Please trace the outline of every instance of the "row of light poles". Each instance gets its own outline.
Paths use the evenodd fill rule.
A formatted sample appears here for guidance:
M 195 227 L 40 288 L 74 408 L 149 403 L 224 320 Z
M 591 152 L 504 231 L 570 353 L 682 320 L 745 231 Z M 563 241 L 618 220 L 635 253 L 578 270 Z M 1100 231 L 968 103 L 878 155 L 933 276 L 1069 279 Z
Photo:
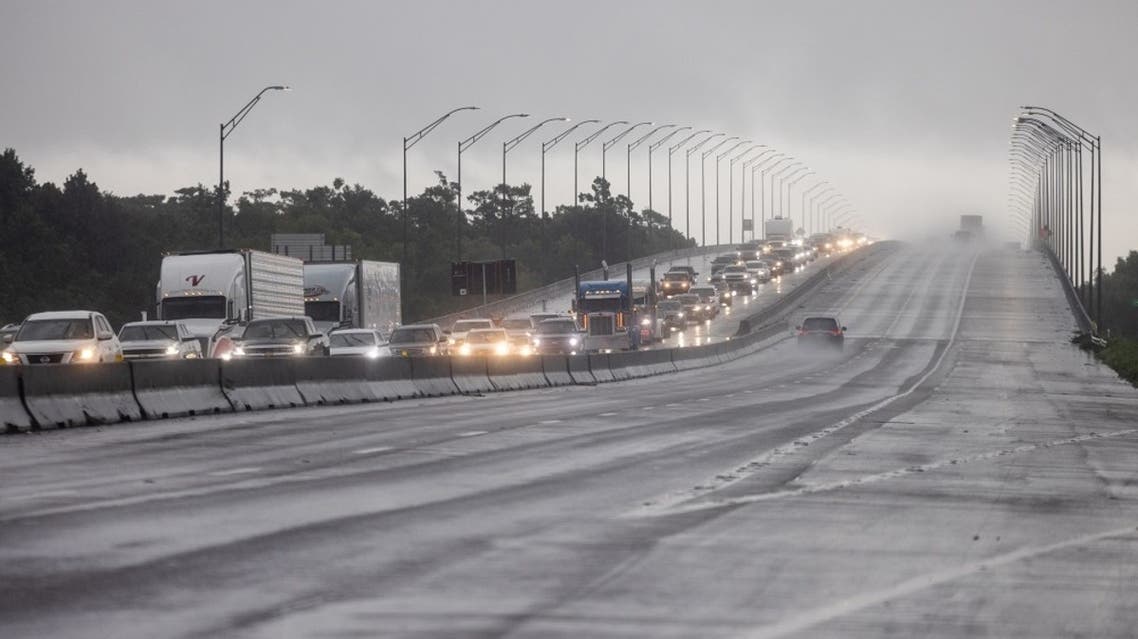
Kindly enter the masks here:
M 725 158 L 729 162 L 728 243 L 734 240 L 734 172 L 736 163 L 742 162 L 741 208 L 740 219 L 746 220 L 746 170 L 751 168 L 751 238 L 755 236 L 754 226 L 756 214 L 754 184 L 756 172 L 760 180 L 759 204 L 762 210 L 761 221 L 767 218 L 765 187 L 768 173 L 771 181 L 770 216 L 789 214 L 794 186 L 815 173 L 793 157 L 747 140 L 706 129 L 695 130 L 690 126 L 618 120 L 606 124 L 574 144 L 574 205 L 579 197 L 579 153 L 613 127 L 622 127 L 616 135 L 602 142 L 602 178 L 607 180 L 607 153 L 639 127 L 655 127 L 626 145 L 626 197 L 631 198 L 631 153 L 662 131 L 668 133 L 648 145 L 648 208 L 653 211 L 653 153 L 677 136 L 689 131 L 680 141 L 668 147 L 668 220 L 673 227 L 673 155 L 684 148 L 685 174 L 685 236 L 691 237 L 690 184 L 691 157 L 700 153 L 701 241 L 707 243 L 706 204 L 706 160 L 713 156 L 715 160 L 715 243 L 720 243 L 720 165 Z M 272 85 L 261 90 L 228 121 L 219 126 L 218 246 L 224 246 L 224 142 L 268 91 L 290 91 L 287 85 Z M 408 256 L 408 233 L 407 152 L 450 117 L 460 112 L 479 110 L 478 106 L 462 106 L 449 111 L 403 139 L 402 248 L 402 262 L 406 265 Z M 821 181 L 802 193 L 800 212 L 802 226 L 812 233 L 835 220 L 829 219 L 831 201 L 816 201 L 815 197 L 826 195 L 835 189 L 827 182 Z M 458 260 L 462 254 L 462 154 L 506 120 L 530 117 L 528 113 L 513 113 L 498 118 L 457 144 L 457 181 L 458 217 L 455 238 L 455 250 Z M 547 218 L 546 198 L 545 155 L 582 126 L 603 123 L 597 119 L 587 119 L 574 124 L 541 145 L 540 203 L 542 220 Z M 507 155 L 515 148 L 545 125 L 569 121 L 570 117 L 549 117 L 502 144 L 502 185 L 507 184 Z M 602 220 L 602 255 L 607 255 L 607 220 Z M 779 197 L 777 210 L 773 196 L 777 180 Z M 744 223 L 740 237 L 746 239 L 746 227 Z M 787 188 L 784 208 L 783 186 Z M 503 208 L 507 198 L 503 192 Z
M 1092 329 L 1096 332 L 1102 325 L 1102 157 L 1101 138 L 1047 107 L 1024 106 L 1013 120 L 1009 152 L 1009 212 L 1027 235 L 1028 241 L 1049 251 L 1063 270 L 1088 314 L 1093 317 Z M 1089 151 L 1089 189 L 1085 188 L 1083 150 Z M 1085 206 L 1084 191 L 1089 190 L 1089 209 Z

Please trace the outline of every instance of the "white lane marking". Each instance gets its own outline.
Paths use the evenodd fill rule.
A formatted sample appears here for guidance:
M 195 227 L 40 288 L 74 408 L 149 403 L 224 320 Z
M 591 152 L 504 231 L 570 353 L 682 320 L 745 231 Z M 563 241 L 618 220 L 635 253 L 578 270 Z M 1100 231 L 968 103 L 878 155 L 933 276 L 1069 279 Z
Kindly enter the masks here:
M 665 405 L 665 407 L 671 408 L 678 407 L 679 407 L 683 404 L 675 403 L 670 403 Z
M 389 451 L 394 449 L 390 446 L 379 446 L 376 447 L 360 449 L 353 451 L 353 454 L 361 455 L 365 455 L 375 453 Z
M 483 435 L 488 433 L 490 431 L 482 430 L 475 430 L 473 431 L 469 431 L 457 434 L 458 437 L 471 437 Z
M 649 411 L 654 410 L 655 406 L 646 406 L 641 408 L 643 409 L 641 410 Z
M 539 423 L 544 425 L 549 424 L 553 424 L 560 423 L 563 421 L 559 419 L 552 419 L 550 420 L 544 420 L 539 422 Z
M 598 416 L 600 417 L 610 417 L 618 415 L 620 413 L 614 412 L 606 412 L 608 413 L 603 413 Z
M 1068 549 L 1114 538 L 1130 538 L 1135 536 L 1135 527 L 1126 527 L 1072 538 L 1043 546 L 1028 546 L 1011 552 L 940 571 L 919 575 L 890 587 L 871 592 L 866 592 L 825 605 L 806 610 L 777 622 L 754 629 L 742 636 L 759 639 L 773 639 L 803 632 L 808 629 L 886 602 L 918 593 L 943 584 L 1017 562 Z
M 72 496 L 79 494 L 77 490 L 64 489 L 55 491 L 37 493 L 29 495 L 16 497 L 16 499 L 24 500 L 47 499 Z
M 239 468 L 221 471 L 212 472 L 208 475 L 220 477 L 257 473 L 263 469 L 260 467 L 247 467 L 243 468 Z
M 700 398 L 696 401 L 702 402 L 706 402 L 710 401 L 710 398 Z
M 826 437 L 847 427 L 903 398 L 908 397 L 924 384 L 940 367 L 956 340 L 961 322 L 970 283 L 979 254 L 974 254 L 964 284 L 953 327 L 945 347 L 928 371 L 905 390 L 884 399 L 827 427 L 796 439 L 784 445 L 777 447 L 731 471 L 719 473 L 699 484 L 701 489 L 680 490 L 650 501 L 648 505 L 636 509 L 641 516 L 664 514 L 684 502 L 711 494 L 711 492 L 731 486 L 749 478 L 781 457 L 792 454 L 809 442 Z M 719 503 L 703 504 L 703 508 L 721 507 Z M 699 509 L 698 505 L 690 509 Z

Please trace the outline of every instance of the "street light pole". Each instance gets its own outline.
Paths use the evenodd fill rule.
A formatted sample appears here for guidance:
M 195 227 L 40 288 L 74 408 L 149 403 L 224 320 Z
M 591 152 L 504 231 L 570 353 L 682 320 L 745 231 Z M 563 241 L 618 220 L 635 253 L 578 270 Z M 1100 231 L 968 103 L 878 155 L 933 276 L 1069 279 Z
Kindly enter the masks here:
M 788 178 L 786 205 L 787 215 L 788 219 L 793 220 L 792 201 L 792 192 L 795 185 L 803 179 L 810 176 L 815 175 L 815 171 L 809 170 L 806 172 L 793 179 Z M 802 226 L 805 226 L 805 220 L 801 221 Z M 793 221 L 792 224 L 792 235 L 794 235 L 793 230 Z
M 648 158 L 648 165 L 649 209 L 655 211 L 653 204 L 653 162 L 652 158 L 655 150 L 666 143 L 673 137 L 681 132 L 691 130 L 692 126 L 685 126 L 674 129 L 663 138 L 649 145 Z M 669 153 L 668 187 L 669 189 L 668 199 L 669 205 L 669 226 L 671 223 L 671 154 Z
M 577 123 L 548 141 L 543 142 L 541 152 L 541 208 L 543 220 L 546 218 L 547 212 L 545 201 L 545 155 L 574 131 L 580 127 L 587 124 L 599 123 L 601 120 L 593 119 L 588 119 Z
M 607 176 L 607 163 L 606 159 L 608 150 L 638 127 L 643 126 L 651 126 L 655 123 L 648 121 L 633 124 L 623 131 L 607 141 L 602 141 L 602 179 L 608 185 Z M 608 257 L 607 248 L 607 237 L 608 207 L 606 207 L 602 213 L 602 261 L 607 261 Z M 629 228 L 631 231 L 631 209 L 629 215 Z M 630 170 L 630 153 L 628 159 L 628 167 Z M 610 185 L 610 194 L 611 196 L 612 190 Z
M 764 144 L 753 145 L 729 160 L 729 224 L 728 243 L 733 245 L 733 183 L 734 167 L 736 162 L 759 148 L 765 147 Z M 741 176 L 741 181 L 745 184 L 745 176 Z M 744 203 L 741 196 L 741 212 Z
M 668 147 L 668 207 L 669 227 L 674 228 L 673 222 L 672 203 L 673 194 L 672 179 L 672 157 L 675 151 L 687 144 L 690 140 L 699 135 L 706 133 L 710 133 L 710 130 L 704 129 L 692 133 L 676 144 Z M 689 129 L 692 127 L 684 127 Z
M 479 110 L 478 106 L 464 106 L 452 110 L 444 114 L 413 134 L 403 138 L 403 157 L 402 168 L 403 178 L 402 182 L 403 192 L 401 218 L 402 216 L 402 242 L 401 273 L 407 268 L 408 242 L 408 204 L 407 181 L 407 151 L 456 112 L 467 110 Z M 456 203 L 461 217 L 461 197 Z
M 506 200 L 508 188 L 506 169 L 508 152 L 517 146 L 543 126 L 552 122 L 566 122 L 571 119 L 567 117 L 554 117 L 542 121 L 510 140 L 503 143 L 502 158 L 502 185 L 503 189 L 502 198 L 502 241 L 503 259 L 506 259 L 505 250 Z M 544 149 L 542 155 L 542 204 L 544 216 Z
M 574 206 L 578 203 L 580 194 L 578 184 L 578 158 L 580 150 L 584 148 L 611 127 L 623 124 L 628 124 L 628 122 L 623 120 L 613 122 L 601 128 L 584 139 L 575 143 L 574 148 Z
M 272 85 L 264 88 L 247 103 L 228 121 L 219 125 L 219 178 L 217 198 L 219 240 L 218 241 L 218 248 L 224 248 L 224 206 L 225 200 L 224 175 L 224 142 L 227 138 L 260 100 L 267 91 L 290 91 L 291 87 L 284 85 Z
M 716 240 L 715 245 L 719 245 L 720 239 L 719 200 L 720 190 L 719 161 L 723 158 L 715 153 L 728 142 L 740 140 L 739 136 L 733 136 L 724 139 L 701 154 L 701 204 L 704 208 L 706 204 L 703 177 L 707 156 L 715 155 L 715 203 L 716 225 Z M 703 243 L 706 247 L 706 216 L 703 214 L 703 228 L 701 232 Z M 747 140 L 738 142 L 722 155 L 729 153 L 743 144 L 751 142 Z
M 755 233 L 754 224 L 755 201 L 754 180 L 754 176 L 755 168 L 761 163 L 783 155 L 774 149 L 769 148 L 753 157 L 743 162 L 741 169 L 741 241 L 746 242 L 744 223 L 746 219 L 746 188 L 748 168 L 750 168 L 751 182 L 751 222 L 752 234 L 751 239 L 753 242 Z
M 510 114 L 496 119 L 468 138 L 459 142 L 459 174 L 457 182 L 459 186 L 459 228 L 455 234 L 455 251 L 457 255 L 457 262 L 462 262 L 462 226 L 467 216 L 462 209 L 462 152 L 472 147 L 496 126 L 501 124 L 511 118 L 518 117 L 529 117 L 529 114 Z
M 696 152 L 707 143 L 711 140 L 726 135 L 723 133 L 714 133 L 694 146 L 685 151 L 685 235 L 691 240 L 690 227 L 690 159 L 692 154 Z M 706 200 L 703 196 L 704 191 L 703 182 L 703 172 L 701 168 L 701 200 Z M 705 201 L 701 201 L 701 209 L 705 211 Z M 701 245 L 706 245 L 705 238 L 701 236 Z
M 802 217 L 803 223 L 806 228 L 808 235 L 816 232 L 812 221 L 807 214 L 806 205 L 806 200 L 809 195 L 820 188 L 829 184 L 827 181 L 821 181 L 808 189 L 804 190 L 801 196 L 800 213 Z
M 644 142 L 662 130 L 670 128 L 675 128 L 677 124 L 666 124 L 656 127 L 637 139 L 627 145 L 626 168 L 627 183 L 626 186 L 626 197 L 631 201 L 631 153 Z M 649 145 L 649 171 L 648 186 L 649 190 L 648 199 L 648 210 L 652 209 L 651 203 L 652 193 L 651 158 L 651 151 L 655 145 Z M 675 134 L 674 130 L 671 134 Z

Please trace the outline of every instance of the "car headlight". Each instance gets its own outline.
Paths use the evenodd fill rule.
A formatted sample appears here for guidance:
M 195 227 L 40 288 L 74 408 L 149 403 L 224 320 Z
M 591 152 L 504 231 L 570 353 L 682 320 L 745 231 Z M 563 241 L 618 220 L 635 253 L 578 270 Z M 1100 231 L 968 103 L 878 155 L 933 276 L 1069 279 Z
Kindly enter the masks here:
M 245 356 L 245 350 L 241 347 L 234 347 L 231 352 L 231 355 L 239 357 L 241 356 Z
M 179 353 L 179 349 L 177 345 L 170 345 L 166 348 L 165 353 L 167 355 L 176 355 Z
M 0 356 L 5 364 L 14 364 L 19 362 L 19 358 L 15 354 L 5 351 L 1 353 L 0 352 Z
M 306 349 L 305 348 L 305 344 L 301 343 L 294 343 L 291 351 L 295 354 L 304 354 Z
M 96 356 L 95 348 L 87 347 L 76 352 L 74 356 L 75 360 L 88 362 L 94 360 Z
M 681 312 L 677 315 L 679 318 L 683 318 L 684 317 L 684 313 L 683 312 Z
M 429 354 L 434 355 L 438 353 L 438 347 L 433 345 L 429 348 Z
M 499 343 L 495 347 L 495 354 L 500 355 L 508 355 L 510 352 L 510 347 L 508 343 L 503 342 Z
M 644 326 L 650 326 L 651 322 L 651 320 L 647 318 L 645 318 L 641 320 L 641 325 Z
M 372 359 L 379 358 L 381 355 L 379 348 L 371 348 L 366 354 L 367 357 Z
M 533 341 L 533 345 L 536 347 L 541 345 L 541 339 L 539 338 L 534 338 Z
M 459 347 L 458 351 L 460 355 L 467 356 L 471 354 L 471 349 L 468 344 L 464 344 Z
M 580 340 L 576 337 L 571 337 L 569 340 L 569 345 L 574 347 L 578 345 Z
M 452 337 L 448 337 L 447 340 L 448 345 L 455 345 L 456 343 L 456 339 Z

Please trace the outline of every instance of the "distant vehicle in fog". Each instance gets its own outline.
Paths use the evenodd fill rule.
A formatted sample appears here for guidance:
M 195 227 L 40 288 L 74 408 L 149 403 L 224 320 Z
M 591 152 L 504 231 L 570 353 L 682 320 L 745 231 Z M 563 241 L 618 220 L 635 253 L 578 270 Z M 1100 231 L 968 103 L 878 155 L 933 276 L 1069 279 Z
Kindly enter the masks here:
M 10 365 L 64 364 L 78 364 L 123 361 L 122 348 L 109 323 L 101 313 L 82 310 L 35 313 L 29 316 L 23 321 L 11 344 L 0 355 L 4 363 Z
M 124 359 L 131 360 L 156 359 L 193 359 L 203 357 L 200 344 L 183 322 L 163 321 L 159 320 L 126 323 L 121 327 L 118 337 L 122 347 Z
M 840 350 L 844 348 L 844 334 L 846 330 L 835 317 L 823 316 L 806 317 L 797 328 L 797 342 L 800 347 L 815 346 L 825 346 Z

